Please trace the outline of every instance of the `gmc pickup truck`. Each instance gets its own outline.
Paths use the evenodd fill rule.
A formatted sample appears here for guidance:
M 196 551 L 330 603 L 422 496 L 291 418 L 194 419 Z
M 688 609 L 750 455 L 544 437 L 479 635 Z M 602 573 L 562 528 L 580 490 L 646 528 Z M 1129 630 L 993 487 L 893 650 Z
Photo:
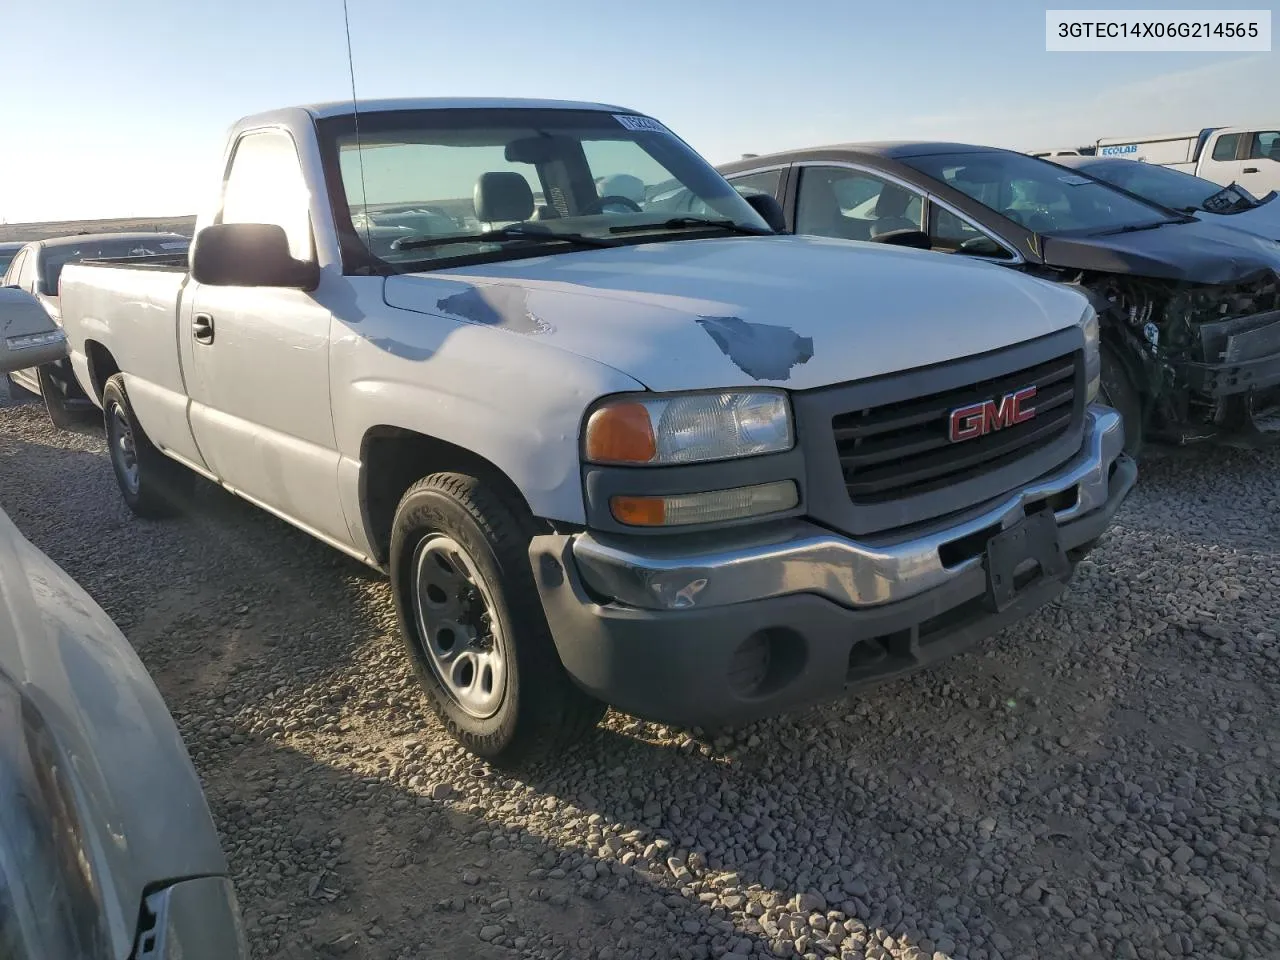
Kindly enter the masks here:
M 618 106 L 522 100 L 398 100 L 285 109 L 241 120 L 231 131 L 217 193 L 199 219 L 190 254 L 67 266 L 60 299 L 74 372 L 104 411 L 112 464 L 125 500 L 143 518 L 172 511 L 197 473 L 390 575 L 404 646 L 443 725 L 476 755 L 507 763 L 552 749 L 594 726 L 608 704 L 646 718 L 709 729 L 827 700 L 950 654 L 1050 601 L 1106 527 L 1136 478 L 1117 413 L 1098 404 L 1098 317 L 1080 293 L 983 264 L 887 246 L 776 235 L 777 200 L 742 196 L 661 122 Z M 700 198 L 702 215 L 675 214 L 644 199 L 673 180 Z

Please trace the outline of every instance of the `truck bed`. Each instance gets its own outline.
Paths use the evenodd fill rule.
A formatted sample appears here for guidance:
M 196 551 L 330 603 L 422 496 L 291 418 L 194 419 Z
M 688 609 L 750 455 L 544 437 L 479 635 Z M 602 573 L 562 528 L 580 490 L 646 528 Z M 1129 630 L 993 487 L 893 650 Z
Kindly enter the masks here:
M 186 251 L 176 254 L 152 254 L 136 256 L 106 257 L 87 259 L 79 261 L 79 265 L 120 267 L 186 273 L 189 268 L 189 257 Z
M 130 401 L 139 415 L 156 420 L 185 417 L 186 393 L 180 356 L 179 311 L 187 278 L 185 254 L 116 258 L 69 264 L 62 270 L 60 306 L 72 365 L 82 389 L 93 398 L 98 398 L 104 376 L 102 368 L 91 374 L 91 362 L 109 355 L 114 366 L 126 372 Z

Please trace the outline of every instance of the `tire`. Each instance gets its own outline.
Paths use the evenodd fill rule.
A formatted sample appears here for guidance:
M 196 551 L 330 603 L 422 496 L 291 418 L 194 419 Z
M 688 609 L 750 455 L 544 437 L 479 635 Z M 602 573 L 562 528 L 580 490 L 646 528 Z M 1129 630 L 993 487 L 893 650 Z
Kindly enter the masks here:
M 166 457 L 148 439 L 130 406 L 122 374 L 114 374 L 106 383 L 103 396 L 104 423 L 110 459 L 123 498 L 133 514 L 146 519 L 159 519 L 177 515 L 190 494 L 194 475 L 189 470 Z
M 555 751 L 583 737 L 598 723 L 607 708 L 574 685 L 561 663 L 536 589 L 527 550 L 536 527 L 525 506 L 473 476 L 440 472 L 420 480 L 404 494 L 394 517 L 390 554 L 392 586 L 402 639 L 425 693 L 446 730 L 470 752 L 499 766 L 518 766 Z
M 1141 397 L 1127 369 L 1111 347 L 1103 345 L 1101 349 L 1100 392 L 1099 398 L 1122 415 L 1125 433 L 1124 452 L 1136 459 L 1143 449 L 1145 437 L 1145 419 L 1143 414 Z
M 37 374 L 41 395 L 46 411 L 53 426 L 58 429 L 66 429 L 88 421 L 87 417 L 79 411 L 70 407 L 62 388 L 54 379 L 48 365 L 43 365 L 37 368 Z

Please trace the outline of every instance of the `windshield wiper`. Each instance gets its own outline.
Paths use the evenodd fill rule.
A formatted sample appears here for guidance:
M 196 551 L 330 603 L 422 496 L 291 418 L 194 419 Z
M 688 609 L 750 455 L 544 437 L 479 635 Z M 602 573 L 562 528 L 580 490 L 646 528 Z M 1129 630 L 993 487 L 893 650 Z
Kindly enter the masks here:
M 610 233 L 623 233 L 659 229 L 675 229 L 697 227 L 722 229 L 737 233 L 755 236 L 773 235 L 774 231 L 742 224 L 730 219 L 721 219 L 691 216 L 679 216 L 655 223 L 625 224 L 610 228 Z
M 570 232 L 557 232 L 546 229 L 530 229 L 526 226 L 512 226 L 475 234 L 411 237 L 397 241 L 396 250 L 422 249 L 458 243 L 521 241 L 558 242 L 590 247 L 612 247 L 620 245 L 620 241 L 605 237 L 600 237 Z
M 1163 220 L 1145 224 L 1127 225 L 1116 229 L 1104 231 L 1092 235 L 1096 236 L 1108 236 L 1155 229 L 1165 225 L 1190 222 L 1195 218 L 1187 216 L 1181 219 L 1173 220 Z

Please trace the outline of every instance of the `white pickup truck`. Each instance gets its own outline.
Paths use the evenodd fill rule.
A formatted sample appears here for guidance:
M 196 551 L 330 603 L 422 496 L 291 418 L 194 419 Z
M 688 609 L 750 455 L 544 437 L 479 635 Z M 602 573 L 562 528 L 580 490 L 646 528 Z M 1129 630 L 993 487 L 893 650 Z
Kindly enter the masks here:
M 240 120 L 230 134 L 222 180 L 187 256 L 69 265 L 61 276 L 61 306 L 73 367 L 86 392 L 104 408 L 112 461 L 125 499 L 143 517 L 167 513 L 198 473 L 390 575 L 405 646 L 445 727 L 477 755 L 508 762 L 555 746 L 595 725 L 607 703 L 646 718 L 705 727 L 728 725 L 831 698 L 952 653 L 1051 600 L 1105 528 L 1136 478 L 1117 413 L 1094 403 L 1099 373 L 1097 316 L 1077 292 L 984 264 L 882 245 L 773 235 L 776 200 L 740 197 L 703 159 L 656 120 L 616 106 L 521 100 L 395 100 L 286 109 Z M 675 182 L 698 197 L 698 212 L 675 215 L 652 198 Z M 602 196 L 596 186 L 627 176 L 646 189 Z
M 1105 138 L 1097 141 L 1096 156 L 1121 158 L 1168 166 L 1224 186 L 1239 184 L 1259 198 L 1280 187 L 1280 126 L 1266 126 L 1205 128 L 1199 131 L 1133 138 Z

